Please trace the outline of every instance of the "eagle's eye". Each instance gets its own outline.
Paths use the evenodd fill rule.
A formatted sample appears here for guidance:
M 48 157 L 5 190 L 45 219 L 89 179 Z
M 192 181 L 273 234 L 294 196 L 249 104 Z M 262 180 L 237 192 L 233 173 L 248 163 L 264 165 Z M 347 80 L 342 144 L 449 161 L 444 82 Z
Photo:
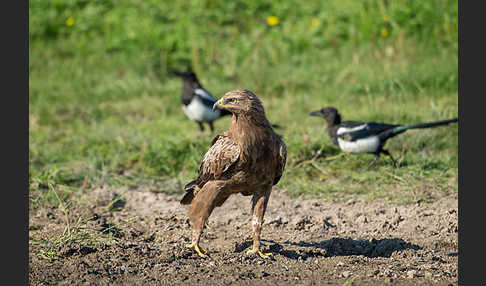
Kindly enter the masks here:
M 236 104 L 237 103 L 237 99 L 236 98 L 233 98 L 229 101 L 233 104 Z

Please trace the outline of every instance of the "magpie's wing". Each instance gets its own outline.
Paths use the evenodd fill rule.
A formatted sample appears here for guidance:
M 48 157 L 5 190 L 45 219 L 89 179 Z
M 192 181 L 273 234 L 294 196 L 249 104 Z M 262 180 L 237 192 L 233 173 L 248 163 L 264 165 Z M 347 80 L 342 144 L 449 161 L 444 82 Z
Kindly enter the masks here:
M 395 125 L 382 123 L 378 123 L 372 122 L 366 123 L 351 121 L 341 122 L 340 127 L 337 131 L 338 137 L 344 140 L 349 141 L 354 141 L 372 136 L 376 136 L 385 131 L 399 126 L 400 125 Z
M 354 128 L 365 124 L 367 123 L 356 121 L 344 121 L 339 124 L 340 127 L 349 128 Z
M 212 109 L 212 107 L 217 100 L 217 99 L 210 94 L 210 93 L 205 90 L 201 88 L 198 88 L 194 90 L 194 95 L 198 96 L 205 105 L 211 107 Z

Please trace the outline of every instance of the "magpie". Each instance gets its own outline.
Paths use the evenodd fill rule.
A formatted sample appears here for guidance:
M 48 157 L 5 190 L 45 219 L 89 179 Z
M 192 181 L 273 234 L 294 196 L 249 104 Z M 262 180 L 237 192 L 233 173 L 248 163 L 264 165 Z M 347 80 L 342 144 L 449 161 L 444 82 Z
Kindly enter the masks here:
M 327 127 L 328 133 L 331 138 L 333 143 L 339 147 L 343 152 L 358 153 L 371 153 L 376 156 L 368 166 L 368 170 L 376 161 L 381 153 L 389 156 L 396 167 L 396 162 L 390 153 L 383 148 L 387 140 L 410 129 L 427 128 L 443 125 L 459 121 L 457 118 L 426 123 L 415 124 L 411 125 L 391 124 L 370 122 L 348 121 L 341 121 L 341 116 L 335 107 L 325 107 L 319 110 L 312 112 L 308 115 L 322 117 L 327 121 Z
M 211 132 L 214 131 L 213 121 L 227 115 L 231 115 L 231 112 L 224 110 L 213 110 L 212 108 L 218 98 L 213 97 L 207 90 L 203 88 L 196 75 L 190 68 L 186 71 L 173 71 L 170 73 L 183 79 L 182 99 L 182 109 L 189 119 L 197 122 L 201 132 L 204 131 L 204 122 L 209 125 Z

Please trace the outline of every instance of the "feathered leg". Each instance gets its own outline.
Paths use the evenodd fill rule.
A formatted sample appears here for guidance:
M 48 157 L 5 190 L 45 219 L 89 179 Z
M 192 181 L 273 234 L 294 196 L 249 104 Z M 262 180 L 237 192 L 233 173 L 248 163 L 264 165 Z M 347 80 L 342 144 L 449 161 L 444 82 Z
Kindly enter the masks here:
M 206 257 L 207 250 L 199 246 L 200 238 L 205 224 L 208 218 L 216 205 L 216 199 L 218 195 L 222 189 L 222 184 L 217 181 L 212 181 L 205 184 L 203 188 L 197 193 L 192 201 L 188 214 L 191 224 L 193 228 L 192 242 L 186 246 L 193 249 L 197 252 L 200 257 Z
M 264 216 L 271 191 L 271 187 L 266 190 L 254 195 L 252 198 L 252 209 L 253 215 L 252 219 L 253 235 L 253 245 L 252 249 L 247 252 L 249 254 L 253 253 L 257 253 L 260 257 L 265 258 L 273 254 L 271 253 L 265 253 L 261 252 L 260 247 L 260 237 L 263 221 Z

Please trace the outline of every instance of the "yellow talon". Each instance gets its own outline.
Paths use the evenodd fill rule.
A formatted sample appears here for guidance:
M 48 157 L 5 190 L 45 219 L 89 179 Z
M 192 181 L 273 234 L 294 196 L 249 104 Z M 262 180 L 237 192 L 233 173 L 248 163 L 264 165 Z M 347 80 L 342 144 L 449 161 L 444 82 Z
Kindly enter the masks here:
M 198 244 L 194 243 L 191 243 L 186 245 L 186 247 L 190 248 L 194 248 L 194 249 L 198 254 L 200 257 L 205 258 L 208 256 L 206 255 L 205 255 L 208 251 L 204 248 L 199 246 Z
M 269 252 L 270 253 L 264 253 L 260 251 L 262 250 L 258 249 L 251 249 L 247 251 L 247 254 L 257 253 L 261 258 L 266 258 L 272 255 L 273 255 L 273 254 Z

